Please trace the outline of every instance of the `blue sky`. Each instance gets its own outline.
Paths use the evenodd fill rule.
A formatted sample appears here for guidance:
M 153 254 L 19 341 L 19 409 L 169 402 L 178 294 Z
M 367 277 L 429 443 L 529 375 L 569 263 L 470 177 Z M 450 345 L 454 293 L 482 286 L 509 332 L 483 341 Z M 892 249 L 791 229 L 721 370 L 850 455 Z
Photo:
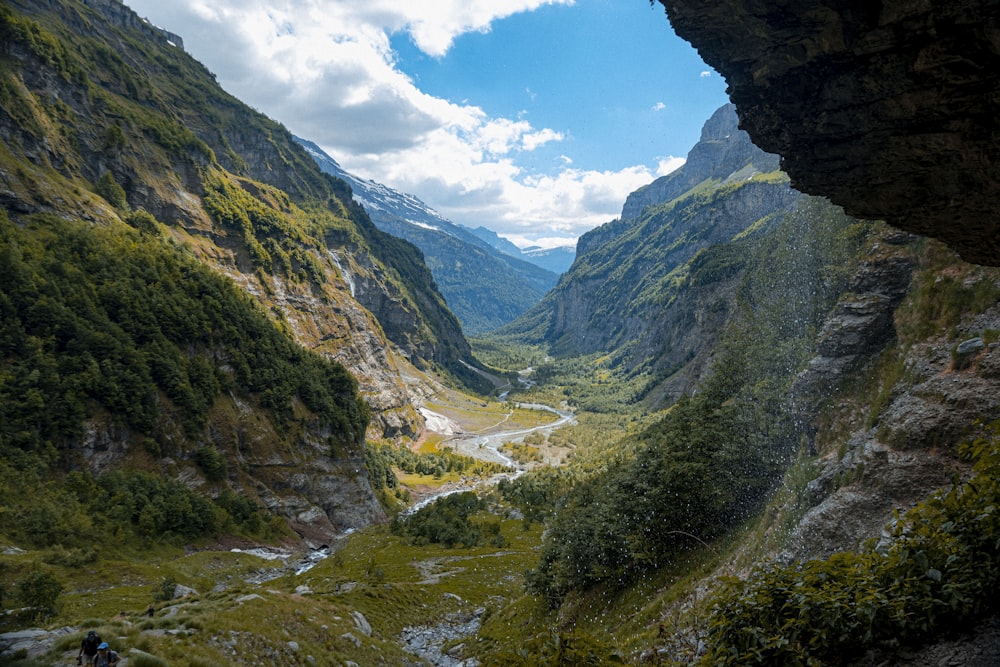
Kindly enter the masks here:
M 405 3 L 391 0 L 174 0 L 125 0 L 139 15 L 184 37 L 186 49 L 215 73 L 225 89 L 298 134 L 319 144 L 350 172 L 416 195 L 454 222 L 491 228 L 520 244 L 565 245 L 592 227 L 617 217 L 627 194 L 674 168 L 698 139 L 702 123 L 726 100 L 722 78 L 703 64 L 694 49 L 674 35 L 660 5 L 643 0 L 428 0 Z
M 725 102 L 724 85 L 718 75 L 707 68 L 693 48 L 672 34 L 661 6 L 638 0 L 580 0 L 573 6 L 548 6 L 497 21 L 489 33 L 468 33 L 458 37 L 444 58 L 434 58 L 418 50 L 408 33 L 396 34 L 391 41 L 400 69 L 410 75 L 422 90 L 437 96 L 478 105 L 492 116 L 527 119 L 536 127 L 548 127 L 565 134 L 565 139 L 525 155 L 522 163 L 540 171 L 559 166 L 561 155 L 572 156 L 574 165 L 586 169 L 621 169 L 638 163 L 656 167 L 658 155 L 684 156 L 699 136 L 701 125 L 716 108 Z

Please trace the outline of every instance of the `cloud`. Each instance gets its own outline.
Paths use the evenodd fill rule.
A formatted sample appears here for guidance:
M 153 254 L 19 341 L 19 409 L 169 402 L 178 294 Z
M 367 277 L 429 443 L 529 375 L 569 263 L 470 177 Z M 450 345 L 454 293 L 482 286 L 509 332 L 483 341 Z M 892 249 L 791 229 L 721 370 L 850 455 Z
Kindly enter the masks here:
M 525 134 L 522 138 L 522 148 L 526 151 L 531 151 L 547 143 L 554 141 L 562 141 L 564 138 L 563 134 L 547 128 L 540 131 Z
M 666 109 L 667 108 L 665 104 L 661 101 L 655 104 L 652 108 L 653 111 L 661 111 Z
M 250 105 L 282 123 L 294 133 L 318 143 L 348 171 L 415 194 L 454 221 L 524 236 L 571 238 L 617 216 L 627 194 L 665 172 L 671 162 L 661 160 L 655 172 L 642 165 L 611 171 L 578 170 L 568 155 L 553 159 L 559 170 L 552 174 L 533 174 L 518 165 L 518 156 L 567 139 L 558 129 L 533 126 L 521 113 L 517 119 L 491 117 L 480 108 L 427 95 L 411 78 L 397 68 L 390 37 L 407 32 L 417 47 L 432 58 L 445 55 L 457 36 L 469 32 L 488 32 L 495 20 L 550 4 L 573 4 L 573 0 L 437 0 L 433 2 L 399 2 L 395 0 L 286 0 L 281 3 L 265 0 L 125 0 L 141 15 L 154 15 L 155 22 L 181 35 L 192 54 L 215 70 L 222 86 Z
M 384 174 L 384 181 L 402 191 L 415 193 L 449 219 L 473 227 L 482 225 L 501 233 L 528 239 L 557 237 L 568 243 L 591 228 L 618 217 L 623 203 L 629 193 L 653 180 L 659 175 L 640 165 L 615 171 L 579 170 L 566 165 L 553 175 L 526 172 L 511 159 L 483 160 L 473 147 L 444 132 L 432 133 L 422 149 L 368 156 L 368 163 L 359 166 L 361 171 Z M 426 168 L 427 163 L 441 155 L 449 155 L 447 162 L 437 164 L 432 174 Z
M 659 158 L 656 173 L 657 177 L 666 175 L 674 171 L 684 165 L 687 159 L 673 156 Z
M 436 0 L 432 2 L 399 2 L 395 0 L 369 0 L 374 6 L 380 6 L 387 11 L 399 11 L 406 16 L 405 29 L 411 34 L 417 47 L 431 56 L 443 56 L 450 47 L 455 37 L 468 32 L 489 32 L 491 23 L 495 20 L 550 4 L 573 4 L 573 0 L 506 0 L 499 2 L 484 0 Z
M 699 76 L 701 77 L 699 78 L 708 78 L 712 76 L 712 72 L 708 70 L 705 70 L 700 72 Z
M 549 237 L 529 238 L 515 234 L 502 234 L 500 235 L 513 243 L 520 248 L 523 249 L 530 247 L 538 247 L 546 249 L 563 248 L 575 248 L 576 244 L 576 240 L 562 237 Z

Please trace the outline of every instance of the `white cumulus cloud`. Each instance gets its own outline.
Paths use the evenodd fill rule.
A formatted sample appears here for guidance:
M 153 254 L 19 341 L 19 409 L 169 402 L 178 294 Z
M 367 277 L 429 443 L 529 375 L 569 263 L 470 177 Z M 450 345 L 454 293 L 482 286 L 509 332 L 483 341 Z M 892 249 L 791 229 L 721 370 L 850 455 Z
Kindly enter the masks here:
M 627 194 L 664 172 L 671 162 L 661 162 L 655 173 L 640 165 L 615 171 L 574 170 L 570 157 L 560 157 L 558 172 L 547 176 L 530 173 L 518 166 L 517 156 L 565 139 L 563 131 L 532 125 L 528 120 L 491 117 L 476 106 L 453 102 L 424 93 L 412 79 L 397 68 L 389 37 L 407 32 L 416 46 L 432 58 L 445 55 L 457 36 L 470 32 L 486 32 L 497 19 L 551 4 L 573 4 L 573 0 L 445 0 L 407 2 L 371 0 L 125 0 L 137 13 L 184 37 L 186 49 L 217 74 L 221 84 L 240 99 L 282 123 L 296 134 L 319 144 L 347 170 L 417 195 L 457 223 L 487 226 L 499 232 L 540 237 L 574 237 L 616 216 Z

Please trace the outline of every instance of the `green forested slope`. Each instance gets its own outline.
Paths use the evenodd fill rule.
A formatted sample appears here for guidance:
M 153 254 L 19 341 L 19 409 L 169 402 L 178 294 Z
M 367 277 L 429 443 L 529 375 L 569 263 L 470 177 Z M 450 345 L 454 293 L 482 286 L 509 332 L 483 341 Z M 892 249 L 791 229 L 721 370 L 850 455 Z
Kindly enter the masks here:
M 271 274 L 322 282 L 323 274 L 336 275 L 325 255 L 329 244 L 366 259 L 386 300 L 367 290 L 365 304 L 380 321 L 386 337 L 413 353 L 415 360 L 438 364 L 475 385 L 480 380 L 459 361 L 475 364 L 455 318 L 449 311 L 415 248 L 378 230 L 352 200 L 347 185 L 324 174 L 284 127 L 252 110 L 222 90 L 210 72 L 121 5 L 114 16 L 103 13 L 101 2 L 90 6 L 77 0 L 44 3 L 12 2 L 0 8 L 0 42 L 6 55 L 0 79 L 0 122 L 7 136 L 3 182 L 14 210 L 72 210 L 74 215 L 94 217 L 89 191 L 112 196 L 110 203 L 119 209 L 144 209 L 162 222 L 198 236 L 209 236 L 235 255 L 239 269 L 265 280 Z M 237 206 L 241 215 L 226 215 L 226 206 Z M 203 210 L 196 198 L 210 195 Z M 414 314 L 399 319 L 398 310 Z
M 4 478 L 0 533 L 18 542 L 74 544 L 98 523 L 113 532 L 166 538 L 261 530 L 267 513 L 289 516 L 292 496 L 316 508 L 320 531 L 376 522 L 383 515 L 363 471 L 364 437 L 371 416 L 354 376 L 328 356 L 345 348 L 381 376 L 363 378 L 370 386 L 394 371 L 376 366 L 390 339 L 417 364 L 433 366 L 476 385 L 484 381 L 462 362 L 475 364 L 456 318 L 448 311 L 416 247 L 375 229 L 344 183 L 322 173 L 286 130 L 222 91 L 211 73 L 119 2 L 42 1 L 0 4 L 0 201 L 2 208 L 0 383 L 0 442 Z M 132 491 L 97 490 L 110 474 L 123 469 L 152 477 L 113 482 Z M 360 305 L 350 297 L 334 250 L 358 280 Z M 396 378 L 398 418 L 400 422 L 415 413 Z M 66 473 L 74 475 L 75 494 L 65 495 Z M 90 520 L 97 497 L 108 507 Z M 112 497 L 135 498 L 114 510 Z M 31 503 L 45 511 L 28 522 Z M 322 344 L 323 355 L 304 349 Z
M 223 479 L 226 465 L 218 450 L 206 443 L 205 436 L 220 412 L 235 399 L 251 405 L 269 421 L 273 432 L 307 429 L 329 433 L 329 447 L 351 450 L 359 457 L 370 411 L 357 394 L 357 383 L 342 366 L 300 348 L 278 329 L 257 304 L 236 287 L 158 237 L 126 228 L 99 228 L 40 215 L 23 228 L 1 216 L 0 223 L 0 453 L 3 477 L 0 534 L 37 544 L 84 542 L 90 529 L 84 511 L 96 498 L 77 488 L 75 502 L 55 501 L 44 491 L 51 489 L 57 499 L 63 472 L 87 470 L 85 456 L 92 456 L 94 431 L 117 432 L 121 446 L 134 447 L 152 472 L 160 469 L 162 458 L 193 455 L 209 479 Z M 152 536 L 175 532 L 198 535 L 221 527 L 209 505 L 181 484 L 145 495 L 173 494 L 182 500 L 161 507 L 158 519 L 147 510 L 144 527 L 138 523 L 146 506 L 142 502 L 117 517 Z M 74 472 L 73 487 L 94 485 L 88 475 Z M 166 483 L 151 477 L 144 484 L 157 488 Z M 257 506 L 251 501 L 244 510 L 257 514 Z
M 745 236 L 732 243 L 709 248 L 692 263 L 689 283 L 711 283 L 731 274 L 739 276 L 729 324 L 719 334 L 711 370 L 695 392 L 680 399 L 657 424 L 616 447 L 618 453 L 603 473 L 576 486 L 559 504 L 543 547 L 540 565 L 530 577 L 531 588 L 557 602 L 570 591 L 585 589 L 600 582 L 624 582 L 649 569 L 669 563 L 678 554 L 716 537 L 755 512 L 795 456 L 800 437 L 788 406 L 788 393 L 797 371 L 808 361 L 821 322 L 845 288 L 866 229 L 821 200 L 806 200 L 798 209 L 783 216 L 767 234 Z

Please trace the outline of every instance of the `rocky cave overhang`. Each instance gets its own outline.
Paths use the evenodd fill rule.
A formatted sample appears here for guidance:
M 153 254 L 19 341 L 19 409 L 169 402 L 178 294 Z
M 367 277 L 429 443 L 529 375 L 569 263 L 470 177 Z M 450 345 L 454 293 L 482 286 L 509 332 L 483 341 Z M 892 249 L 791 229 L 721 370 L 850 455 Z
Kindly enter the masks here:
M 910 232 L 942 240 L 969 262 L 1000 266 L 1000 33 L 1000 0 L 660 0 L 676 32 L 695 46 L 704 60 L 724 76 L 742 126 L 761 149 L 782 155 L 782 167 L 798 190 L 826 197 L 856 217 L 882 220 Z

